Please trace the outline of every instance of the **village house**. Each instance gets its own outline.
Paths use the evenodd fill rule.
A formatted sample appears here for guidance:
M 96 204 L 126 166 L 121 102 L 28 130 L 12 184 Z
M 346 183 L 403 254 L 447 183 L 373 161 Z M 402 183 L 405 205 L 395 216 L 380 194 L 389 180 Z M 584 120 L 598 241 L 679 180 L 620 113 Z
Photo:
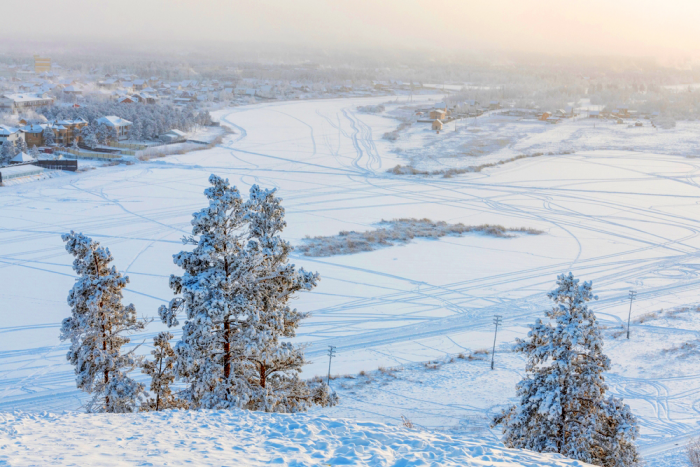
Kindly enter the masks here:
M 63 89 L 63 93 L 66 95 L 73 96 L 77 96 L 82 95 L 83 91 L 81 87 L 77 85 L 71 85 L 69 86 L 68 86 Z
M 45 145 L 43 133 L 48 124 L 30 124 L 23 127 L 22 130 L 24 134 L 26 143 L 29 148 L 35 146 L 40 147 Z
M 82 142 L 81 130 L 88 125 L 87 121 L 81 118 L 76 119 L 65 119 L 56 121 L 55 126 L 63 127 L 63 130 L 56 135 L 56 142 L 62 145 L 67 146 L 72 145 L 75 140 Z
M 140 103 L 147 104 L 156 104 L 158 100 L 159 99 L 155 96 L 151 94 L 145 92 L 141 92 L 133 95 L 132 98 L 133 99 Z
M 129 126 L 131 128 L 132 122 L 116 116 L 105 116 L 97 119 L 97 125 L 103 124 L 107 126 L 115 129 L 118 139 L 126 139 L 127 137 Z
M 29 93 L 23 93 L 19 94 L 3 94 L 0 98 L 0 108 L 8 109 L 12 112 L 16 112 L 24 110 L 33 109 L 39 107 L 53 105 L 54 99 L 49 97 L 46 93 L 39 94 Z
M 176 129 L 172 129 L 166 133 L 159 136 L 160 140 L 166 143 L 172 143 L 176 142 L 185 141 L 186 137 L 186 133 Z
M 19 140 L 24 140 L 24 133 L 18 128 L 8 126 L 4 125 L 0 125 L 0 145 L 6 141 L 10 140 L 8 141 L 15 143 Z
M 435 109 L 430 111 L 429 116 L 431 119 L 440 120 L 444 120 L 447 114 L 446 110 L 442 109 Z
M 432 122 L 432 130 L 436 131 L 438 132 L 442 130 L 443 126 L 443 124 L 441 120 L 437 119 Z
M 146 80 L 142 79 L 137 79 L 132 82 L 132 84 L 134 89 L 137 90 L 141 90 L 147 87 L 148 87 L 148 83 Z

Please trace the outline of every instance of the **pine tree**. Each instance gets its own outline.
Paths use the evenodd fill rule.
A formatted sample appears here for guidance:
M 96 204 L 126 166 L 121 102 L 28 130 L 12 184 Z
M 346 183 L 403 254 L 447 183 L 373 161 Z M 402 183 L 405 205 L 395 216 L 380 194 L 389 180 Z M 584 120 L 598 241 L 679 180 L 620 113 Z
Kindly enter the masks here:
M 54 144 L 55 140 L 55 135 L 52 128 L 50 126 L 46 126 L 48 127 L 45 127 L 42 134 L 45 146 L 46 145 L 50 145 Z
M 568 457 L 606 467 L 624 467 L 633 465 L 640 459 L 633 441 L 638 435 L 637 423 L 628 406 L 612 396 L 606 398 L 607 387 L 602 373 L 610 368 L 610 361 L 602 352 L 603 341 L 594 313 L 588 309 L 587 302 L 598 298 L 593 295 L 591 282 L 581 283 L 570 273 L 557 277 L 557 288 L 547 295 L 556 305 L 544 315 L 553 322 L 544 322 L 539 319 L 533 324 L 526 340 L 517 339 L 515 350 L 527 355 L 526 376 L 516 387 L 520 403 L 511 407 L 494 418 L 494 425 L 503 425 L 503 442 L 507 447 L 526 449 L 538 452 L 556 452 Z
M 75 367 L 77 387 L 94 396 L 87 406 L 88 412 L 133 412 L 137 410 L 139 400 L 144 389 L 143 385 L 128 377 L 128 372 L 139 364 L 139 358 L 134 355 L 134 350 L 122 354 L 121 348 L 131 340 L 124 335 L 145 329 L 145 324 L 137 320 L 135 306 L 122 304 L 122 290 L 128 282 L 128 277 L 122 276 L 114 266 L 109 266 L 113 259 L 109 250 L 84 235 L 72 232 L 62 236 L 67 251 L 75 257 L 73 268 L 79 276 L 68 297 L 68 303 L 72 308 L 71 316 L 63 320 L 60 336 L 61 340 L 70 340 L 71 344 L 67 358 Z
M 13 142 L 8 139 L 3 142 L 1 149 L 0 150 L 0 164 L 7 164 L 15 155 L 15 146 Z
M 35 146 L 37 145 L 33 145 L 29 152 L 30 155 L 35 158 L 39 157 L 40 154 L 38 148 Z
M 86 146 L 92 149 L 98 147 L 99 143 L 97 137 L 94 132 L 90 132 L 87 136 L 84 141 Z
M 278 237 L 284 226 L 284 212 L 273 192 L 252 187 L 249 201 L 244 203 L 237 188 L 229 186 L 228 181 L 212 175 L 209 180 L 212 186 L 205 191 L 210 206 L 194 214 L 192 235 L 184 240 L 195 247 L 192 251 L 183 251 L 174 256 L 174 262 L 186 272 L 183 276 L 171 276 L 170 285 L 174 292 L 181 295 L 159 311 L 164 322 L 170 326 L 178 325 L 176 312 L 183 307 L 188 318 L 183 327 L 183 337 L 176 347 L 178 376 L 189 383 L 188 396 L 192 406 L 199 408 L 241 408 L 274 412 L 295 412 L 305 410 L 312 404 L 327 405 L 335 401 L 325 386 L 311 388 L 297 377 L 305 360 L 301 349 L 279 339 L 293 337 L 300 321 L 308 315 L 289 308 L 287 303 L 294 292 L 313 289 L 319 276 L 288 264 L 289 244 Z
M 28 150 L 27 145 L 25 139 L 21 138 L 20 138 L 16 140 L 15 155 L 20 153 L 21 152 L 27 153 Z
M 139 141 L 143 139 L 142 130 L 141 124 L 139 120 L 136 120 L 132 125 L 129 130 L 129 138 L 130 140 Z
M 155 360 L 151 361 L 144 361 L 142 368 L 142 372 L 149 375 L 151 378 L 150 390 L 154 396 L 147 399 L 141 406 L 141 411 L 157 411 L 176 408 L 187 408 L 186 402 L 175 397 L 172 393 L 170 386 L 175 379 L 174 366 L 176 359 L 176 354 L 170 345 L 170 341 L 174 336 L 168 332 L 161 332 L 154 339 L 154 348 L 151 352 Z

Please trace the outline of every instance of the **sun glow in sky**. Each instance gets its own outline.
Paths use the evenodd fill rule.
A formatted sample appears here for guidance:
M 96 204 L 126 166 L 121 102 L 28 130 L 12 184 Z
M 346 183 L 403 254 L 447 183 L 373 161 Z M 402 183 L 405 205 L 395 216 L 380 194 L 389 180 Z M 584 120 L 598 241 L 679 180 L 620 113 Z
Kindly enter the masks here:
M 700 57 L 700 0 L 402 0 L 63 0 L 57 8 L 55 2 L 47 0 L 4 1 L 3 12 L 4 21 L 0 37 L 17 39 L 88 39 L 92 41 L 148 42 L 157 41 L 274 43 L 325 48 L 343 47 L 398 48 L 439 48 L 451 50 L 508 50 L 541 53 L 568 54 L 653 56 L 659 58 Z M 8 21 L 7 18 L 28 18 L 27 11 L 31 11 L 31 21 Z

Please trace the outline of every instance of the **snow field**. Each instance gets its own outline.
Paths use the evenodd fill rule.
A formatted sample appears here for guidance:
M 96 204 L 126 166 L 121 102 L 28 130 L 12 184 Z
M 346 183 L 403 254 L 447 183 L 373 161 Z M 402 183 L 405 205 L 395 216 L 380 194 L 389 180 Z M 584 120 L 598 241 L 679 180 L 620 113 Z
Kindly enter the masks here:
M 412 466 L 507 467 L 582 467 L 589 465 L 558 456 L 505 449 L 497 443 L 481 443 L 459 436 L 416 430 L 376 423 L 318 417 L 302 414 L 291 415 L 259 413 L 244 411 L 165 411 L 167 412 L 123 415 L 112 414 L 48 413 L 0 413 L 0 465 L 23 466 L 85 465 L 114 466 L 150 465 L 253 466 L 283 465 L 292 467 L 353 465 L 379 467 L 383 466 L 404 467 Z
M 613 333 L 627 320 L 629 288 L 639 291 L 632 316 L 697 302 L 700 262 L 699 160 L 667 154 L 668 138 L 650 136 L 646 153 L 607 150 L 527 159 L 452 179 L 389 175 L 386 169 L 405 162 L 380 135 L 397 127 L 397 121 L 354 111 L 358 105 L 385 103 L 385 98 L 273 103 L 223 110 L 216 117 L 236 130 L 220 147 L 134 165 L 112 167 L 1 189 L 0 204 L 0 410 L 78 410 L 86 398 L 75 387 L 73 371 L 64 358 L 68 346 L 57 341 L 60 323 L 69 313 L 65 298 L 76 277 L 59 235 L 74 228 L 110 247 L 118 269 L 131 278 L 123 302 L 134 302 L 139 317 L 154 317 L 159 305 L 169 302 L 168 275 L 181 272 L 172 264 L 172 255 L 182 249 L 180 238 L 190 231 L 191 214 L 205 205 L 203 191 L 212 172 L 228 178 L 245 192 L 252 183 L 279 188 L 287 214 L 286 238 L 298 245 L 305 235 L 334 235 L 343 230 L 369 231 L 380 219 L 424 218 L 468 225 L 499 224 L 509 227 L 530 227 L 545 231 L 543 235 L 504 239 L 475 235 L 412 242 L 367 253 L 327 258 L 293 257 L 293 263 L 321 274 L 321 283 L 312 293 L 300 295 L 293 305 L 313 315 L 301 326 L 297 341 L 310 344 L 306 353 L 312 361 L 302 376 L 326 375 L 328 344 L 338 346 L 332 374 L 376 371 L 379 366 L 407 368 L 394 382 L 339 390 L 343 400 L 329 415 L 396 423 L 402 413 L 425 427 L 459 430 L 463 420 L 482 420 L 480 432 L 487 440 L 495 439 L 482 421 L 512 399 L 523 360 L 505 353 L 492 377 L 485 362 L 458 362 L 433 370 L 419 368 L 426 360 L 448 360 L 460 353 L 491 347 L 493 336 L 492 314 L 505 315 L 496 348 L 503 353 L 550 304 L 546 297 L 558 273 L 572 271 L 583 280 L 591 280 L 600 299 L 589 306 Z M 693 335 L 680 327 L 639 323 L 629 343 L 606 334 L 606 351 L 614 364 L 606 377 L 613 394 L 622 396 L 640 418 L 642 453 L 674 449 L 675 440 L 698 434 L 700 394 L 693 389 L 698 377 L 693 359 L 662 355 L 662 344 L 680 345 Z M 132 339 L 146 354 L 153 336 L 165 328 L 157 321 Z M 437 406 L 447 400 L 470 410 Z M 604 146 L 605 135 L 590 147 Z M 553 125 L 550 131 L 563 132 L 566 127 Z

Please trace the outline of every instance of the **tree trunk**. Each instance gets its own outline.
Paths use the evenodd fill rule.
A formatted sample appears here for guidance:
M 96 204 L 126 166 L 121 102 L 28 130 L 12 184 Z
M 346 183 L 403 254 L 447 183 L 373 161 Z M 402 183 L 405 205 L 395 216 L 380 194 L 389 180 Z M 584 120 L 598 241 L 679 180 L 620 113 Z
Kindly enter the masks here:
M 264 388 L 266 384 L 266 369 L 264 365 L 262 363 L 260 366 L 260 386 Z
M 107 346 L 106 333 L 104 325 L 103 326 L 103 350 L 106 354 L 107 348 Z M 104 375 L 105 387 L 106 387 L 109 381 L 109 371 L 106 367 L 104 370 Z M 109 396 L 107 395 L 106 394 L 105 398 L 106 408 L 105 406 L 106 411 L 109 404 Z
M 228 317 L 226 317 L 224 323 L 224 378 L 228 379 L 230 375 L 230 369 L 231 365 L 230 358 L 230 323 Z

